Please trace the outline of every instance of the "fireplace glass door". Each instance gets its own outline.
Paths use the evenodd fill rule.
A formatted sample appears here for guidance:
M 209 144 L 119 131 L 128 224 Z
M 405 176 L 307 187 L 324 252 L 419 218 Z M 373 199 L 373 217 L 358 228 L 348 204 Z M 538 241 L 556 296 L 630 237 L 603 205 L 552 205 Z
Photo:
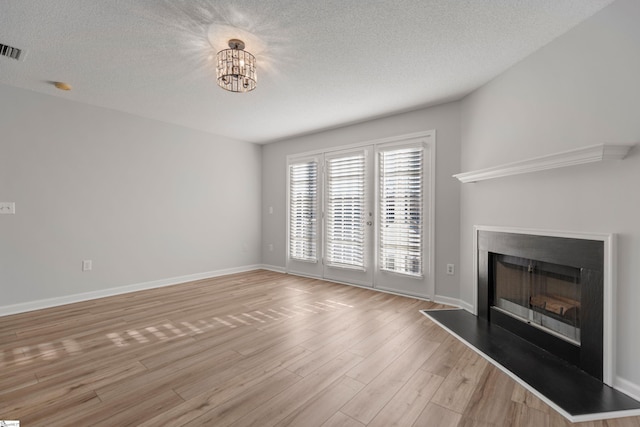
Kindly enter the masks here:
M 498 254 L 493 254 L 493 289 L 492 308 L 545 331 L 575 345 L 580 346 L 580 329 L 581 284 L 580 283 L 581 269 L 572 267 Z

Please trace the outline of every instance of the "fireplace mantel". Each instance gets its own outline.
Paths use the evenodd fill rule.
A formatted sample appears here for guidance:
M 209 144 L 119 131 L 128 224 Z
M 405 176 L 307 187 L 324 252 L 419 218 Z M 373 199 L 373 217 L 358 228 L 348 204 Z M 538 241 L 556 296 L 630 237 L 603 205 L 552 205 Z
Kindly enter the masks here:
M 534 158 L 479 170 L 455 174 L 453 176 L 463 183 L 471 183 L 484 180 L 540 171 L 606 160 L 622 160 L 634 145 L 599 144 Z

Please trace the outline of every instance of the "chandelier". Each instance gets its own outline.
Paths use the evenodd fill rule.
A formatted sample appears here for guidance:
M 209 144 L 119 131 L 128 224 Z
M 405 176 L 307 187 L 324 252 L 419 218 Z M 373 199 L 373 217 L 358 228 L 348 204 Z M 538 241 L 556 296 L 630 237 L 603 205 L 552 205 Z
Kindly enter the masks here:
M 256 88 L 256 59 L 252 54 L 244 50 L 245 46 L 243 41 L 236 39 L 232 39 L 228 41 L 229 49 L 220 50 L 217 54 L 217 65 L 216 69 L 217 73 L 217 82 L 220 87 L 226 90 L 234 92 L 248 92 Z

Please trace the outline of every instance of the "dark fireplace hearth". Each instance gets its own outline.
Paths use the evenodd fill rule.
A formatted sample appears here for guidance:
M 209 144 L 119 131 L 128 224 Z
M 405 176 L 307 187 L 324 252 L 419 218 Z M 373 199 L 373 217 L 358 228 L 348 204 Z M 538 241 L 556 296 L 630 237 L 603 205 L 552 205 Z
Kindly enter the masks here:
M 502 370 L 572 422 L 579 422 L 640 415 L 640 402 L 614 388 L 613 322 L 615 286 L 615 236 L 611 234 L 591 234 L 563 232 L 550 232 L 482 226 L 474 226 L 474 241 L 477 296 L 473 312 L 461 309 L 441 309 L 423 310 L 424 314 Z
M 478 316 L 513 333 L 580 368 L 599 380 L 603 381 L 604 338 L 603 319 L 604 285 L 604 241 L 537 235 L 485 230 L 478 230 L 477 240 L 478 254 Z

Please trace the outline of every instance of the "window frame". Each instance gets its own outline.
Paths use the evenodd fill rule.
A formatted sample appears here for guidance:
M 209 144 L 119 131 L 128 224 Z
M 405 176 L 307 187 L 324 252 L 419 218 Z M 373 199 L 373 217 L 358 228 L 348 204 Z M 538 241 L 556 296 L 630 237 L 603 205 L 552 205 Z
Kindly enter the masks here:
M 330 218 L 329 208 L 328 204 L 330 195 L 329 170 L 329 162 L 333 160 L 342 159 L 353 157 L 362 157 L 363 188 L 362 213 L 362 228 L 361 232 L 363 240 L 367 232 L 365 223 L 367 219 L 365 212 L 369 210 L 365 200 L 370 196 L 366 179 L 368 171 L 367 164 L 367 155 L 366 151 L 359 149 L 355 150 L 338 150 L 325 153 L 324 158 L 323 181 L 325 186 L 321 205 L 323 210 L 323 220 L 325 231 L 322 236 L 323 240 L 323 261 L 327 266 L 332 267 L 361 271 L 366 271 L 368 267 L 366 259 L 369 249 L 364 246 L 361 248 L 363 261 L 362 265 L 354 265 L 346 263 L 333 262 L 329 261 L 329 227 L 328 222 Z
M 300 262 L 316 263 L 320 262 L 322 256 L 321 247 L 318 241 L 321 236 L 319 232 L 320 228 L 319 223 L 322 218 L 322 213 L 320 209 L 322 197 L 321 193 L 322 189 L 319 181 L 322 175 L 322 165 L 316 157 L 300 159 L 295 161 L 288 163 L 287 168 L 287 258 Z M 310 164 L 314 162 L 316 166 L 315 187 L 316 185 L 314 202 L 315 206 L 315 238 L 314 247 L 315 245 L 314 257 L 302 258 L 292 256 L 291 249 L 291 199 L 291 174 L 292 168 L 296 165 Z
M 286 229 L 286 251 L 285 256 L 287 273 L 317 278 L 324 278 L 323 258 L 316 264 L 291 262 L 289 255 L 289 178 L 288 167 L 290 163 L 313 158 L 318 159 L 319 164 L 323 165 L 318 181 L 321 194 L 318 207 L 323 219 L 319 221 L 318 235 L 318 243 L 323 247 L 317 251 L 324 257 L 324 230 L 322 226 L 324 222 L 324 167 L 324 157 L 343 151 L 354 150 L 368 146 L 373 146 L 374 163 L 377 163 L 377 150 L 393 147 L 409 146 L 413 144 L 422 144 L 424 156 L 424 192 L 423 202 L 425 206 L 424 247 L 425 252 L 422 276 L 413 276 L 391 272 L 380 271 L 378 259 L 378 226 L 379 216 L 377 211 L 379 204 L 377 187 L 379 180 L 377 164 L 373 169 L 374 178 L 373 199 L 375 210 L 373 267 L 374 272 L 373 287 L 375 289 L 421 298 L 432 299 L 435 295 L 435 198 L 436 164 L 436 130 L 409 133 L 381 139 L 365 141 L 353 144 L 333 146 L 327 148 L 287 155 L 287 180 L 286 195 L 287 199 L 285 208 L 287 216 Z M 385 283 L 379 276 L 388 276 L 387 279 L 399 279 L 410 284 L 407 289 L 398 289 Z M 361 285 L 357 283 L 343 282 L 349 284 Z
M 376 260 L 375 265 L 377 271 L 383 271 L 387 274 L 392 274 L 420 279 L 424 278 L 427 269 L 429 252 L 426 242 L 430 236 L 429 227 L 431 220 L 428 210 L 430 204 L 427 203 L 429 192 L 427 187 L 429 183 L 428 170 L 425 173 L 425 169 L 429 166 L 426 163 L 428 155 L 427 148 L 423 142 L 402 142 L 383 144 L 377 145 L 375 150 L 376 160 L 375 176 L 376 212 L 376 228 L 375 247 Z M 392 152 L 406 149 L 416 149 L 420 150 L 421 163 L 422 169 L 420 177 L 421 191 L 420 197 L 421 199 L 421 217 L 420 238 L 421 248 L 420 259 L 421 257 L 420 270 L 418 273 L 410 273 L 383 268 L 382 263 L 382 223 L 383 215 L 381 201 L 381 195 L 382 191 L 381 184 L 381 155 L 386 152 Z

